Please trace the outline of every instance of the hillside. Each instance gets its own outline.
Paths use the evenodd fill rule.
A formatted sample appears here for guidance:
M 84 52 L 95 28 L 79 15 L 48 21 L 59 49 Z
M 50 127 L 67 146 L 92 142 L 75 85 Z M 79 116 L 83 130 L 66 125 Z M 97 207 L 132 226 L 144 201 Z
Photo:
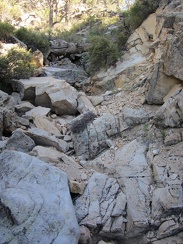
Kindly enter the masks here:
M 37 42 L 24 42 L 13 33 L 7 37 L 8 41 L 1 43 L 0 76 L 2 81 L 6 80 L 10 91 L 0 90 L 0 223 L 0 243 L 83 244 L 151 244 L 183 243 L 183 197 L 182 193 L 183 177 L 183 28 L 183 4 L 181 0 L 162 0 L 157 10 L 149 15 L 137 29 L 133 30 L 134 16 L 131 9 L 127 16 L 118 14 L 122 20 L 108 23 L 101 31 L 103 22 L 97 18 L 85 22 L 82 29 L 62 33 L 62 37 L 49 39 L 49 49 L 37 50 Z M 117 40 L 113 30 L 122 30 L 123 35 L 125 26 L 131 28 L 124 42 L 119 38 L 120 47 L 116 49 Z M 11 52 L 10 48 L 23 46 L 22 52 Z M 25 50 L 29 44 L 33 48 L 28 54 Z M 9 78 L 4 69 L 11 68 Z M 112 60 L 117 49 L 117 60 Z M 36 65 L 32 71 L 32 59 Z M 32 41 L 37 38 L 32 32 Z M 124 20 L 129 20 L 128 26 Z M 101 1 L 104 8 L 105 2 Z

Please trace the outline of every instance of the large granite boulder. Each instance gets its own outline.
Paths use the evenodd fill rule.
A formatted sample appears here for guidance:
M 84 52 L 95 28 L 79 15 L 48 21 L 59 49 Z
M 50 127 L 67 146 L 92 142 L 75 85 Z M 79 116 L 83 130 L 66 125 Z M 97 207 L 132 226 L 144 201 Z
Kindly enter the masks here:
M 33 77 L 28 80 L 20 80 L 16 82 L 13 86 L 14 90 L 19 91 L 21 94 L 23 100 L 25 100 L 29 101 L 37 106 L 40 106 L 50 108 L 56 113 L 60 115 L 67 114 L 75 114 L 77 111 L 77 98 L 78 94 L 75 88 L 71 87 L 68 83 L 63 80 L 56 79 L 52 77 Z
M 20 151 L 25 153 L 31 151 L 35 146 L 35 142 L 28 136 L 24 134 L 22 130 L 18 129 L 14 131 L 12 135 L 8 140 L 7 144 L 6 145 L 6 149 Z
M 1 211 L 0 218 L 0 237 L 1 243 L 51 243 L 78 244 L 79 230 L 72 203 L 69 191 L 68 180 L 65 173 L 60 170 L 24 153 L 12 151 L 5 151 L 0 156 L 0 165 L 1 169 L 0 176 L 1 185 L 0 190 L 0 207 Z

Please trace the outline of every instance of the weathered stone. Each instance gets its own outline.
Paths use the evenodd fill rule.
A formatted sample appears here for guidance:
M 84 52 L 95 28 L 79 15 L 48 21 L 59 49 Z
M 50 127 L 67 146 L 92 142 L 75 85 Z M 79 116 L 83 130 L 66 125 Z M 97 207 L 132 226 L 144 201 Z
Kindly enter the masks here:
M 72 139 L 74 143 L 74 147 L 75 151 L 78 156 L 82 156 L 87 159 L 88 158 L 92 158 L 108 147 L 108 145 L 105 141 L 110 137 L 118 133 L 118 123 L 114 116 L 111 114 L 106 113 L 102 116 L 98 118 L 96 118 L 93 122 L 86 119 L 89 118 L 84 115 L 84 116 L 79 117 L 74 120 L 73 121 L 72 127 L 76 128 L 76 130 L 72 131 Z
M 59 78 L 63 80 L 65 80 L 70 84 L 76 87 L 76 83 L 79 84 L 80 87 L 87 77 L 87 74 L 82 70 L 84 69 L 80 69 L 75 65 L 71 62 L 69 63 L 71 64 L 64 65 L 63 63 L 59 62 L 59 64 L 60 66 L 53 67 L 49 66 L 50 67 L 44 67 L 43 70 L 46 74 L 47 76 L 51 76 Z M 61 60 L 63 61 L 63 59 Z
M 154 119 L 154 123 L 161 126 L 166 127 L 182 127 L 183 123 L 183 91 L 182 89 L 179 93 L 167 100 L 168 101 L 164 103 L 156 113 Z
M 91 244 L 92 242 L 90 232 L 88 228 L 86 226 L 82 225 L 80 228 L 80 234 L 79 243 L 82 244 Z
M 86 186 L 86 184 L 77 182 L 78 181 L 71 181 L 73 180 L 69 181 L 69 184 L 71 193 L 78 194 L 82 195 Z
M 59 151 L 55 148 L 53 147 L 49 147 L 37 146 L 32 150 L 31 155 L 38 157 L 39 159 L 51 164 L 59 168 L 65 172 L 66 172 L 70 181 L 73 181 L 80 186 L 79 187 L 80 190 L 85 188 L 85 184 L 87 184 L 83 181 L 86 181 L 88 177 L 88 173 L 82 166 L 77 163 L 70 157 Z M 81 186 L 80 184 L 81 182 Z
M 19 116 L 21 116 L 35 107 L 34 105 L 29 102 L 21 102 L 21 103 L 15 106 L 15 110 Z
M 169 93 L 173 86 L 177 85 L 175 84 L 180 84 L 180 81 L 173 77 L 170 77 L 164 74 L 163 69 L 163 61 L 159 62 L 154 65 L 154 69 L 153 71 L 148 78 L 148 85 L 146 95 L 146 99 L 149 104 L 163 104 L 163 98 Z
M 170 131 L 165 137 L 164 142 L 166 146 L 169 146 L 174 145 L 182 141 L 181 133 L 179 132 L 174 131 Z
M 9 139 L 6 145 L 6 149 L 19 151 L 24 152 L 28 152 L 32 150 L 35 146 L 35 144 L 33 140 L 22 132 L 20 129 L 18 129 L 14 131 L 12 135 Z
M 6 109 L 8 107 L 12 109 L 14 108 L 15 104 L 14 98 L 11 96 L 10 96 L 6 93 L 0 90 L 0 105 L 1 107 L 5 107 L 6 105 Z
M 78 95 L 76 90 L 67 83 L 63 81 L 62 81 L 56 91 L 55 92 L 53 88 L 53 91 L 49 90 L 49 96 L 51 100 L 52 108 L 55 112 L 55 113 L 60 115 L 67 114 L 76 114 L 77 110 L 77 97 Z
M 183 68 L 182 70 L 183 62 L 183 56 L 182 54 L 183 50 L 182 45 L 183 47 L 183 34 L 179 34 L 179 37 L 173 36 L 167 40 L 167 44 L 165 52 L 166 55 L 164 61 L 164 72 L 169 76 L 173 76 L 183 81 Z
M 124 187 L 124 192 L 127 198 L 127 208 L 128 222 L 126 228 L 127 233 L 126 233 L 128 237 L 132 237 L 148 229 L 148 225 L 150 210 L 149 204 L 150 202 L 150 196 L 149 189 L 151 182 L 151 172 L 145 157 L 145 154 L 147 146 L 142 143 L 140 143 L 135 140 L 131 142 L 125 146 L 117 150 L 115 154 L 115 164 L 114 166 L 116 170 L 115 175 L 117 178 L 120 185 Z
M 95 112 L 95 109 L 93 105 L 89 99 L 88 99 L 86 95 L 79 94 L 77 99 L 78 103 L 78 105 L 77 110 L 81 113 L 88 111 L 92 111 Z
M 47 116 L 49 114 L 50 110 L 50 108 L 47 108 L 39 106 L 37 107 L 35 107 L 24 114 L 26 114 L 26 116 L 32 116 L 33 117 L 37 115 L 43 116 Z
M 68 180 L 64 172 L 60 171 L 60 170 L 24 153 L 12 151 L 5 151 L 0 156 L 0 164 L 1 169 L 0 176 L 1 181 L 0 198 L 1 215 L 0 228 L 0 239 L 2 243 L 10 242 L 17 243 L 53 243 L 77 244 L 79 237 L 79 230 L 70 196 L 68 185 Z
M 58 130 L 54 124 L 54 122 L 49 121 L 47 118 L 39 115 L 35 115 L 33 119 L 34 123 L 34 125 L 38 128 L 46 131 L 51 135 L 55 135 L 56 137 L 60 137 L 61 135 L 60 131 Z
M 121 199 L 118 195 L 123 193 L 119 190 L 119 186 L 117 182 L 114 178 L 110 178 L 104 175 L 97 173 L 95 173 L 90 179 L 86 188 L 82 196 L 76 199 L 75 203 L 76 215 L 80 224 L 80 225 L 84 225 L 88 227 L 92 231 L 99 231 L 98 236 L 107 234 L 108 236 L 119 237 L 124 237 L 124 229 L 122 226 L 120 229 L 112 228 L 112 223 L 120 217 L 116 216 L 112 215 L 114 207 L 121 217 L 125 210 L 126 209 L 121 209 L 120 202 L 118 203 Z M 121 226 L 125 225 L 123 222 L 123 218 L 122 217 Z M 126 203 L 124 202 L 123 207 L 125 208 Z M 117 210 L 118 206 L 120 208 Z M 124 198 L 125 201 L 127 200 Z
M 28 80 L 21 80 L 17 81 L 14 85 L 17 89 L 22 95 L 23 99 L 29 101 L 37 106 L 47 107 L 52 109 L 55 113 L 60 114 L 75 114 L 77 111 L 77 91 L 66 82 L 63 80 L 56 79 L 52 77 L 33 77 Z
M 103 96 L 88 96 L 88 97 L 94 106 L 96 106 L 102 103 L 104 100 Z
M 170 97 L 174 96 L 182 90 L 183 86 L 182 84 L 176 84 L 178 85 L 174 85 L 167 95 L 163 98 L 163 101 L 166 102 Z
M 57 148 L 60 151 L 64 152 L 68 151 L 69 147 L 67 143 L 64 141 L 60 139 L 58 139 L 54 136 L 51 135 L 47 132 L 41 129 L 36 128 L 32 128 L 25 132 L 28 136 L 29 136 L 35 141 L 36 145 L 49 146 Z
M 125 107 L 122 111 L 121 115 L 122 115 L 124 122 L 129 126 L 133 126 L 139 124 L 144 123 L 148 121 L 152 118 L 153 118 L 153 111 L 145 111 L 145 109 L 134 109 L 127 107 Z

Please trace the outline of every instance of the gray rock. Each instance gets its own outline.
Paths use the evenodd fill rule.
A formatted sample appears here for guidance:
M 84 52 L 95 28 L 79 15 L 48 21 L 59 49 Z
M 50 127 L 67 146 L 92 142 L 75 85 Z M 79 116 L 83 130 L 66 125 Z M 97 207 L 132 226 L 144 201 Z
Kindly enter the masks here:
M 60 151 L 64 152 L 68 151 L 69 147 L 67 143 L 64 141 L 60 139 L 58 139 L 54 136 L 51 135 L 47 132 L 41 129 L 36 128 L 32 128 L 25 132 L 28 136 L 29 136 L 35 141 L 36 145 L 47 146 L 55 147 L 56 148 Z
M 163 99 L 169 92 L 174 85 L 179 84 L 180 84 L 180 81 L 173 77 L 170 77 L 164 74 L 163 69 L 163 61 L 159 62 L 154 65 L 153 72 L 149 75 L 148 79 L 148 83 L 146 95 L 146 99 L 149 104 L 164 104 Z
M 129 126 L 133 126 L 139 124 L 148 122 L 152 117 L 153 119 L 153 115 L 154 115 L 152 111 L 145 111 L 145 109 L 141 108 L 137 109 L 133 109 L 128 107 L 125 107 L 122 111 L 121 115 L 122 115 L 124 122 Z
M 90 179 L 86 188 L 82 196 L 76 199 L 75 204 L 76 215 L 78 219 L 80 225 L 84 225 L 94 232 L 97 231 L 99 236 L 105 235 L 113 237 L 124 237 L 125 225 L 123 214 L 125 213 L 126 203 L 126 198 L 124 194 L 120 189 L 116 179 L 107 177 L 109 176 L 98 173 L 94 173 Z
M 156 113 L 154 119 L 154 123 L 157 125 L 164 127 L 182 127 L 183 123 L 183 90 L 182 90 L 166 101 Z
M 60 115 L 67 114 L 75 114 L 77 111 L 77 93 L 76 89 L 63 80 L 56 79 L 52 77 L 33 77 L 28 80 L 20 80 L 16 82 L 16 84 L 18 91 L 22 94 L 22 98 L 25 100 L 29 101 L 37 106 L 40 106 L 50 108 L 56 113 Z
M 9 139 L 6 146 L 6 149 L 14 150 L 24 152 L 28 152 L 32 150 L 35 146 L 35 142 L 28 136 L 23 133 L 20 129 L 18 129 L 14 131 L 12 135 Z
M 172 38 L 168 38 L 167 41 L 167 43 L 165 51 L 166 55 L 164 61 L 164 69 L 165 73 L 169 76 L 173 76 L 183 81 L 183 68 L 182 70 L 183 62 L 183 58 L 182 54 L 183 48 L 182 50 L 183 42 L 183 34 L 179 34 L 178 36 L 173 35 Z M 179 14 L 180 17 L 180 13 L 176 13 Z M 183 16 L 182 18 L 183 21 Z
M 86 181 L 88 177 L 87 175 L 87 171 L 73 159 L 70 157 L 59 151 L 55 148 L 53 147 L 49 147 L 37 146 L 32 150 L 31 155 L 38 157 L 39 159 L 58 167 L 59 168 L 65 172 L 66 172 L 70 181 L 77 181 L 78 185 L 81 181 L 81 186 L 79 186 L 79 188 L 84 188 L 85 186 L 85 184 L 84 183 L 84 187 L 82 183 L 83 179 L 83 177 Z
M 148 228 L 150 216 L 150 195 L 149 188 L 151 184 L 151 170 L 146 160 L 145 153 L 146 155 L 147 146 L 143 143 L 141 143 L 136 140 L 134 140 L 123 147 L 118 149 L 115 153 L 115 159 L 114 164 L 115 170 L 115 178 L 117 178 L 120 186 L 124 187 L 124 192 L 127 198 L 127 209 L 128 222 L 126 228 L 126 236 L 131 237 L 137 236 L 144 231 L 149 229 Z
M 95 109 L 93 105 L 86 95 L 80 94 L 79 95 L 77 99 L 78 103 L 78 105 L 77 110 L 81 113 L 88 111 L 92 111 L 95 112 Z
M 67 178 L 64 172 L 37 159 L 21 152 L 7 151 L 0 154 L 0 165 L 1 169 L 0 176 L 1 185 L 0 190 L 0 206 L 1 210 L 0 223 L 0 237 L 1 243 L 52 243 L 77 244 L 79 237 L 79 228 L 76 219 L 69 191 Z
M 64 65 L 60 63 L 61 67 L 44 67 L 43 70 L 48 75 L 46 76 L 51 76 L 59 78 L 67 81 L 69 84 L 74 85 L 76 82 L 81 83 L 87 78 L 87 76 L 85 72 L 81 69 L 78 69 L 76 66 L 72 67 L 72 65 L 67 65 L 70 67 L 64 67 Z
M 34 105 L 29 102 L 23 102 L 15 106 L 15 110 L 19 116 L 23 115 L 24 114 L 35 107 Z
M 77 117 L 77 118 L 72 121 L 72 128 L 74 128 L 75 129 L 71 129 L 72 133 L 72 139 L 74 143 L 74 147 L 75 151 L 78 156 L 81 156 L 86 159 L 89 158 L 93 158 L 103 150 L 109 147 L 106 141 L 108 139 L 112 136 L 118 133 L 118 128 L 119 128 L 117 119 L 111 114 L 107 113 L 106 113 L 102 116 L 95 119 L 95 120 L 91 119 L 91 120 L 88 118 L 87 113 Z
M 33 117 L 37 115 L 42 116 L 47 116 L 49 113 L 51 109 L 50 108 L 40 107 L 42 106 L 38 106 L 36 107 L 35 107 L 25 113 L 27 117 L 28 116 L 29 116 Z
M 49 121 L 47 118 L 39 115 L 34 115 L 33 122 L 34 120 L 34 125 L 38 128 L 46 131 L 51 135 L 55 135 L 56 137 L 60 137 L 61 135 L 60 131 L 57 128 L 54 124 L 54 122 Z

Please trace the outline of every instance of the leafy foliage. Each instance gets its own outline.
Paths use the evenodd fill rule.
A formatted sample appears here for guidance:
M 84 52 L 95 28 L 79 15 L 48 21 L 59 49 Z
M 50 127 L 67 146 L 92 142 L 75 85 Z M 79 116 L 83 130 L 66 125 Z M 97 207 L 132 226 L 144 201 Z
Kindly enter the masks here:
M 155 12 L 155 11 L 159 5 L 160 1 L 161 0 L 155 0 L 157 1 L 151 0 L 136 0 L 134 4 L 133 4 L 128 12 L 127 16 L 129 19 L 129 24 L 132 31 L 139 27 L 142 23 L 151 13 Z
M 89 57 L 89 62 L 91 74 L 92 73 L 96 71 L 101 67 L 105 67 L 108 68 L 109 66 L 114 64 L 117 60 L 119 56 L 118 49 L 116 44 L 111 42 L 109 38 L 105 36 L 95 35 L 90 38 Z
M 29 49 L 35 50 L 38 49 L 44 53 L 49 49 L 49 45 L 48 36 L 46 34 L 32 30 L 30 30 L 24 27 L 22 27 L 15 31 L 15 33 L 16 37 L 27 45 Z
M 4 90 L 6 90 L 8 86 L 9 86 L 14 79 L 26 79 L 31 77 L 34 73 L 34 67 L 32 63 L 32 56 L 30 52 L 22 48 L 15 48 L 17 49 L 12 49 L 7 53 L 9 54 L 0 57 L 0 88 Z
M 11 49 L 8 53 L 6 57 L 6 58 L 9 63 L 10 68 L 12 75 L 13 78 L 18 79 L 25 79 L 29 78 L 33 75 L 34 71 L 34 67 L 32 63 L 32 56 L 30 52 L 25 50 L 24 48 L 20 48 L 16 49 Z
M 14 27 L 10 24 L 7 22 L 1 22 L 0 20 L 0 40 L 2 41 L 6 41 L 4 42 L 8 41 L 8 40 L 13 33 L 14 29 Z

